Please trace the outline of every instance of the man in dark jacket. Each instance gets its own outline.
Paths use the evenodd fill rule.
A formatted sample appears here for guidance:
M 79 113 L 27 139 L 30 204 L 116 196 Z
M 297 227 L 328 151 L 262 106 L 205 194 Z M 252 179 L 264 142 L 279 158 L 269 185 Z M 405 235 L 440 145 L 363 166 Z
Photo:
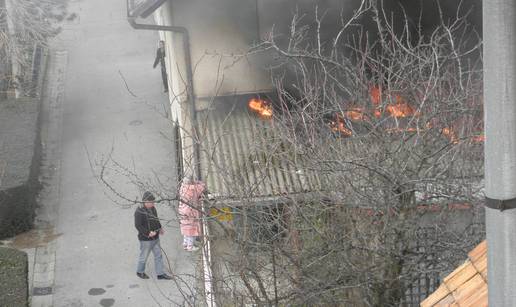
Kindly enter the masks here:
M 156 57 L 153 66 L 155 69 L 159 62 L 161 69 L 162 79 L 164 87 L 164 93 L 168 92 L 168 88 L 167 75 L 165 61 L 165 45 L 164 41 L 159 41 L 159 46 L 156 53 Z
M 171 279 L 171 277 L 164 273 L 164 269 L 159 237 L 164 232 L 160 223 L 154 203 L 155 198 L 152 193 L 147 191 L 142 196 L 143 206 L 139 206 L 136 210 L 134 215 L 135 219 L 135 226 L 138 231 L 138 239 L 140 243 L 140 253 L 137 268 L 137 276 L 143 279 L 147 279 L 149 278 L 145 271 L 145 267 L 147 259 L 151 251 L 153 252 L 155 263 L 155 268 L 158 279 Z

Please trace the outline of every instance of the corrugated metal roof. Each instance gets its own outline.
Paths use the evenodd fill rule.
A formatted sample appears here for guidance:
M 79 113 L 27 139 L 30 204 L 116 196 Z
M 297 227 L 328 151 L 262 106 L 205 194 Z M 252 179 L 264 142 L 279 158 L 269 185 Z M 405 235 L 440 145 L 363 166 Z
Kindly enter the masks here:
M 444 306 L 477 307 L 488 306 L 487 264 L 487 245 L 485 240 L 468 254 L 468 260 L 445 278 L 442 284 L 437 290 L 421 303 L 421 307 Z
M 316 180 L 314 174 L 309 175 L 300 165 L 293 165 L 291 157 L 292 153 L 280 139 L 277 134 L 272 120 L 262 119 L 252 112 L 248 110 L 247 101 L 255 95 L 242 95 L 230 97 L 217 97 L 208 108 L 197 113 L 201 137 L 201 174 L 203 179 L 207 184 L 209 193 L 218 198 L 250 198 L 276 196 L 294 193 L 307 192 L 311 190 L 310 182 Z

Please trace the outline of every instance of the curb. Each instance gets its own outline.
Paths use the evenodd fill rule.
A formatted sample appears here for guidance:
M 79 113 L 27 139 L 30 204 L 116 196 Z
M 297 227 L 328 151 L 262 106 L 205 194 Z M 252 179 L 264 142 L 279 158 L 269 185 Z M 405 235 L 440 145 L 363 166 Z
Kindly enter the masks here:
M 60 199 L 61 139 L 62 130 L 64 87 L 68 57 L 67 51 L 54 51 L 49 57 L 41 107 L 42 111 L 41 128 L 42 151 L 43 155 L 41 163 L 40 181 L 46 183 L 38 196 L 38 202 L 40 206 L 37 211 L 36 225 L 35 229 L 45 230 L 50 226 L 54 234 L 57 221 L 57 212 Z M 31 306 L 36 307 L 50 307 L 54 305 L 54 296 L 55 274 L 57 242 L 54 237 L 51 241 L 38 246 L 32 251 L 34 255 L 33 260 L 29 267 L 30 275 L 29 291 Z

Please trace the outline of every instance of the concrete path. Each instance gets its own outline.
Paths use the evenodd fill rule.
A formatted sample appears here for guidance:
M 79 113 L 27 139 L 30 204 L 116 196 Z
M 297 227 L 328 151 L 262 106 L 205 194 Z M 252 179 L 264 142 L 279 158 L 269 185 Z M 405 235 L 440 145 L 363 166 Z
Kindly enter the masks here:
M 42 173 L 44 188 L 40 196 L 41 207 L 38 213 L 36 230 L 15 240 L 13 244 L 28 251 L 31 261 L 31 284 L 32 306 L 189 306 L 196 291 L 198 255 L 182 251 L 174 203 L 159 204 L 157 208 L 167 232 L 161 237 L 162 247 L 168 258 L 172 272 L 178 279 L 171 281 L 156 280 L 151 255 L 148 262 L 147 272 L 152 278 L 148 280 L 139 279 L 135 274 L 138 243 L 133 223 L 134 205 L 129 201 L 141 198 L 144 189 L 150 189 L 171 197 L 175 192 L 177 179 L 172 127 L 166 117 L 168 102 L 162 87 L 160 71 L 152 68 L 158 36 L 155 32 L 133 30 L 126 21 L 125 1 L 121 0 L 70 1 L 69 13 L 76 13 L 78 17 L 65 24 L 50 55 L 47 83 L 45 92 L 43 122 L 44 157 Z M 98 177 L 106 160 L 105 175 L 110 187 L 99 182 Z

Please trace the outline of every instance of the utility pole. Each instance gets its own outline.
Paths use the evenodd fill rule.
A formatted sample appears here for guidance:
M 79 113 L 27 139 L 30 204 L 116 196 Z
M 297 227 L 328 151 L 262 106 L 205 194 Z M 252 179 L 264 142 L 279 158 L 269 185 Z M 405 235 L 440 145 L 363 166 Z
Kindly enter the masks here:
M 485 145 L 485 181 L 486 207 L 486 219 L 488 254 L 488 275 L 489 307 L 507 307 L 516 306 L 516 172 L 516 2 L 512 0 L 484 0 L 483 5 L 484 77 Z

